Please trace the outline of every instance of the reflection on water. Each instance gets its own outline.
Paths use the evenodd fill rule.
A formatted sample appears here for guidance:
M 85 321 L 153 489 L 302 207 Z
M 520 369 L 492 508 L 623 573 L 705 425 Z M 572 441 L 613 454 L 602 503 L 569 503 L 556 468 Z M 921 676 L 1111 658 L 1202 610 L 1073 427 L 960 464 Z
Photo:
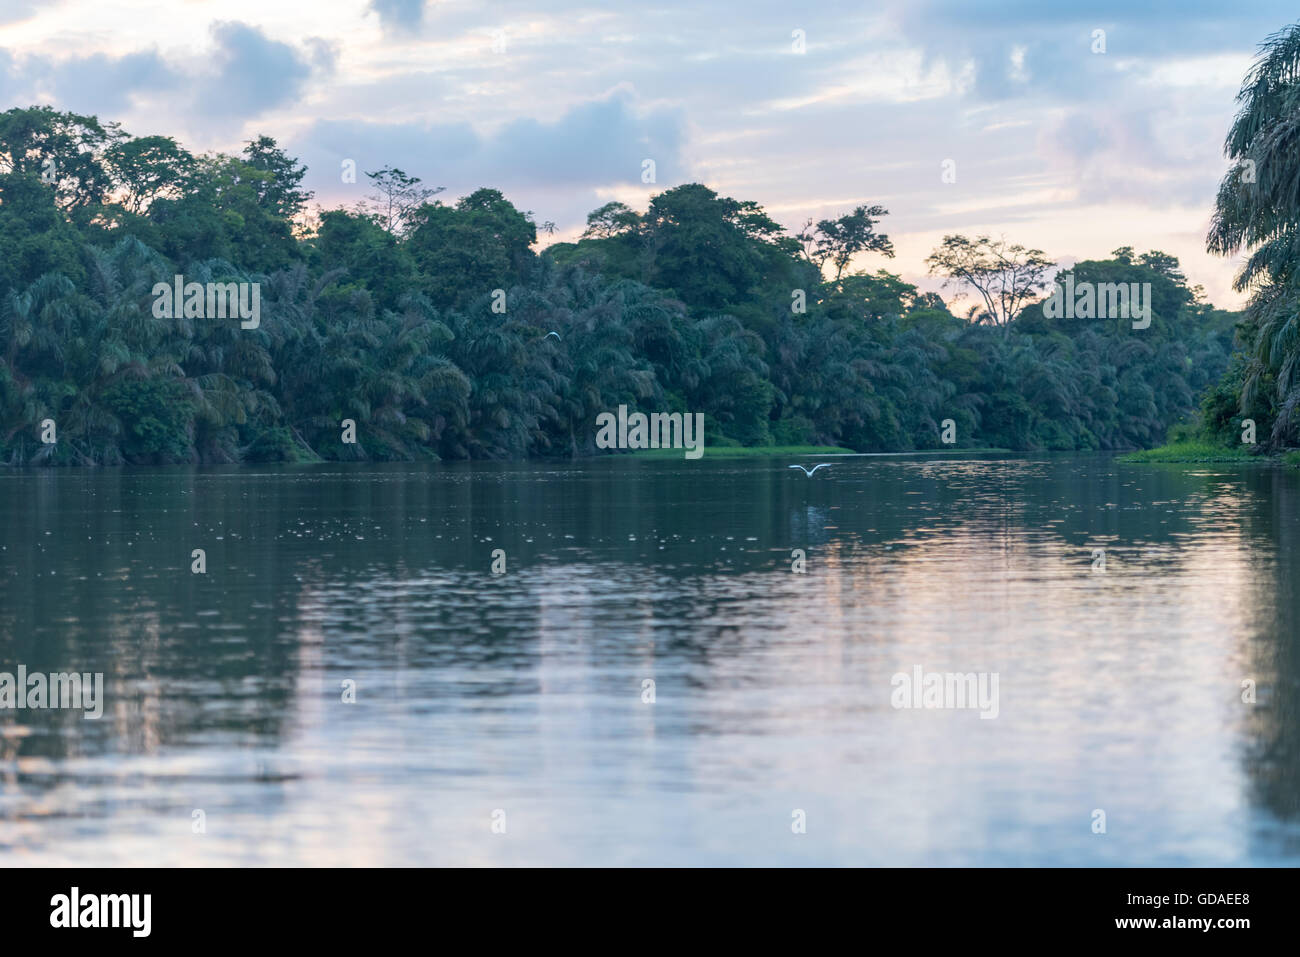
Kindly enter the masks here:
M 0 864 L 1294 864 L 1300 861 L 1300 654 L 1300 474 L 1266 467 L 1122 467 L 1103 455 L 1004 459 L 848 458 L 808 479 L 781 460 L 636 461 L 623 458 L 572 464 L 347 466 L 0 473 L 0 670 L 105 672 L 107 704 L 98 723 L 74 711 L 0 711 Z M 999 673 L 1000 716 L 983 721 L 975 711 L 892 709 L 890 677 L 920 665 L 927 671 Z M 190 573 L 192 549 L 206 549 L 207 575 Z M 806 575 L 792 573 L 792 549 L 806 550 Z M 490 573 L 495 548 L 506 551 L 506 574 Z M 1256 681 L 1256 704 L 1242 703 L 1242 680 Z M 806 812 L 806 834 L 791 833 L 794 810 Z M 1093 810 L 1106 811 L 1106 834 L 1093 834 Z M 1092 549 L 1106 548 L 1105 573 L 1093 570 Z M 194 810 L 205 812 L 206 834 L 191 833 Z M 355 681 L 356 704 L 342 703 L 343 682 Z M 495 810 L 505 811 L 506 834 L 492 832 Z

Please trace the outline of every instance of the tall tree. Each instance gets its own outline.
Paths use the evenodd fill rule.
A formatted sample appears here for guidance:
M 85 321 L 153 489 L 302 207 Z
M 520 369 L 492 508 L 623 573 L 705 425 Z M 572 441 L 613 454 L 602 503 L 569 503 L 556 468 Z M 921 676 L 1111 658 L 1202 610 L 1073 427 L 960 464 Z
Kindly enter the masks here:
M 1053 263 L 1042 251 L 982 235 L 974 240 L 961 235 L 949 235 L 926 260 L 931 274 L 945 276 L 945 286 L 950 284 L 972 289 L 983 303 L 983 318 L 1006 333 L 1012 321 L 1027 302 L 1035 297 L 1044 284 L 1046 272 Z
M 96 117 L 57 111 L 48 106 L 25 108 L 14 108 L 0 114 L 0 172 L 33 174 L 53 188 L 60 208 L 69 211 L 102 203 L 110 186 L 110 178 L 103 162 L 104 151 L 124 136 L 116 123 L 102 124 Z
M 641 221 L 639 214 L 621 202 L 612 201 L 589 213 L 586 220 L 587 226 L 581 238 L 605 239 L 635 231 L 639 228 Z
M 438 203 L 426 204 L 409 214 L 410 232 L 405 245 L 424 274 L 424 290 L 436 306 L 443 307 L 487 294 L 497 288 L 507 290 L 525 279 L 530 272 L 535 257 L 531 249 L 536 240 L 536 226 L 497 190 L 482 188 L 462 198 L 453 207 Z
M 423 187 L 421 178 L 409 175 L 399 168 L 385 166 L 380 171 L 364 173 L 371 181 L 373 191 L 367 208 L 390 233 L 404 236 L 411 227 L 410 218 L 413 212 L 443 191 L 445 187 Z
M 797 237 L 805 257 L 822 271 L 828 262 L 835 267 L 834 279 L 838 282 L 854 256 L 864 252 L 878 252 L 891 259 L 895 255 L 894 248 L 887 235 L 875 232 L 875 227 L 881 217 L 889 213 L 884 207 L 860 205 L 848 214 L 835 219 L 822 220 L 815 223 L 810 218 Z
M 1252 290 L 1243 325 L 1250 346 L 1239 405 L 1246 415 L 1263 389 L 1274 388 L 1277 410 L 1271 433 L 1272 442 L 1281 443 L 1294 437 L 1300 415 L 1300 264 L 1300 27 L 1299 23 L 1267 38 L 1237 97 L 1241 107 L 1226 137 L 1225 154 L 1233 163 L 1220 184 L 1207 241 L 1209 251 L 1230 257 L 1244 248 L 1251 252 L 1233 283 L 1238 291 Z
M 114 144 L 106 151 L 105 161 L 122 205 L 133 214 L 143 214 L 155 199 L 162 197 L 174 199 L 179 198 L 189 178 L 195 172 L 195 158 L 170 137 L 160 136 L 147 136 L 136 138 L 126 138 Z
M 314 193 L 300 188 L 307 169 L 279 148 L 275 140 L 267 135 L 261 135 L 246 144 L 242 154 L 249 167 L 266 175 L 255 183 L 255 187 L 260 203 L 276 215 L 289 220 L 301 212 Z

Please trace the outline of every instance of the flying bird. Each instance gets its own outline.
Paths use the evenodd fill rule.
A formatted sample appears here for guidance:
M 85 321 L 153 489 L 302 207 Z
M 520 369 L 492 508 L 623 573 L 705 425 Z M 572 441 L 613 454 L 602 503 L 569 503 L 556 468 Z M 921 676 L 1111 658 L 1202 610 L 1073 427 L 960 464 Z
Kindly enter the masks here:
M 558 333 L 554 331 L 550 331 L 543 338 L 547 338 L 551 336 L 555 336 L 558 340 L 562 341 Z
M 819 469 L 823 467 L 831 467 L 834 463 L 820 463 L 809 470 L 802 465 L 794 464 L 788 466 L 788 468 L 794 469 L 795 468 L 801 469 L 808 478 Z

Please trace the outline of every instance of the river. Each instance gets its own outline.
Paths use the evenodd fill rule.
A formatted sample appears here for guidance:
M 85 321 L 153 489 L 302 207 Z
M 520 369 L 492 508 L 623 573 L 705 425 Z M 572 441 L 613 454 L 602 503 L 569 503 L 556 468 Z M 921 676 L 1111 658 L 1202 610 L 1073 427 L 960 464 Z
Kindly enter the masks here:
M 808 478 L 783 459 L 599 459 L 580 462 L 0 471 L 0 671 L 103 673 L 102 717 L 71 709 L 0 709 L 0 865 L 325 865 L 1297 865 L 1300 854 L 1300 472 L 1265 466 L 1137 466 L 1102 455 L 800 459 L 836 463 Z M 996 715 L 987 707 L 895 708 L 897 680 L 921 672 L 997 676 Z

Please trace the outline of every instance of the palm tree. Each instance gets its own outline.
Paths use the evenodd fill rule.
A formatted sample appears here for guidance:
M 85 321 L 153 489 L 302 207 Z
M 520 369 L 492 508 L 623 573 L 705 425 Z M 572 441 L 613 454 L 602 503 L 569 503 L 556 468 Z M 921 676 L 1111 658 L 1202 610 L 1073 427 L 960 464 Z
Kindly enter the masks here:
M 1239 93 L 1240 110 L 1226 138 L 1225 153 L 1234 164 L 1221 183 L 1207 240 L 1209 251 L 1232 256 L 1244 247 L 1252 252 L 1233 283 L 1238 291 L 1253 290 L 1243 324 L 1249 335 L 1249 360 L 1241 397 L 1241 409 L 1250 408 L 1260 388 L 1272 379 L 1278 404 L 1271 439 L 1277 445 L 1294 435 L 1295 414 L 1300 405 L 1300 271 L 1296 267 L 1300 259 L 1300 27 L 1298 23 L 1267 38 Z

